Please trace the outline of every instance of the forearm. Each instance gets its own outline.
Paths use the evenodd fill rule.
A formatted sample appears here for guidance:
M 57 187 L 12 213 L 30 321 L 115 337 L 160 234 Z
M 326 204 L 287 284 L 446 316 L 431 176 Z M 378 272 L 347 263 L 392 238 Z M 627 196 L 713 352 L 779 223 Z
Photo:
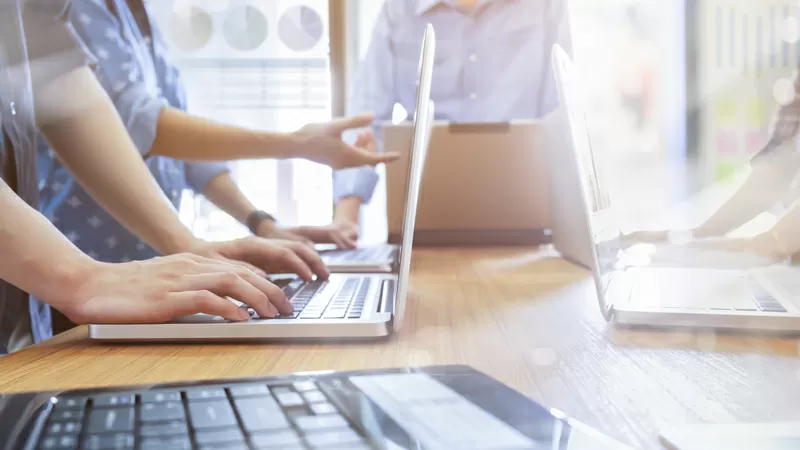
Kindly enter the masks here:
M 254 205 L 239 188 L 235 183 L 228 172 L 223 172 L 214 178 L 207 184 L 202 193 L 210 201 L 216 206 L 234 218 L 241 223 L 246 225 L 248 215 L 257 209 Z
M 695 236 L 699 238 L 717 236 L 722 236 L 742 226 L 775 204 L 791 183 L 791 179 L 778 174 L 764 166 L 754 168 L 752 172 L 738 189 L 714 214 L 698 227 L 694 231 Z
M 3 257 L 0 257 L 0 278 L 63 311 L 68 311 L 70 306 L 66 295 L 75 291 L 86 277 L 90 276 L 93 266 L 97 263 L 81 252 L 68 240 L 52 226 L 49 221 L 18 198 L 4 182 L 0 179 L 0 208 L 3 212 L 3 220 L 0 220 L 0 244 L 3 248 Z
M 362 198 L 358 196 L 348 196 L 340 199 L 338 203 L 335 205 L 334 216 L 334 220 L 338 222 L 346 222 L 358 225 L 359 219 L 360 208 L 362 204 Z
M 296 134 L 263 132 L 222 124 L 190 115 L 173 108 L 165 107 L 159 117 L 156 137 L 148 154 L 164 156 L 187 161 L 218 161 L 273 158 L 280 159 L 303 157 L 304 138 Z
M 182 225 L 174 209 L 157 184 L 135 148 L 112 104 L 88 68 L 83 68 L 61 78 L 39 93 L 36 104 L 37 116 L 42 133 L 63 162 L 89 194 L 117 220 L 131 232 L 161 253 L 170 254 L 188 250 L 196 242 L 187 228 Z
M 788 257 L 796 253 L 800 252 L 800 235 L 797 231 L 800 224 L 800 203 L 796 202 L 778 221 L 770 230 L 755 237 L 755 241 L 763 248 L 768 249 L 769 253 L 782 257 Z

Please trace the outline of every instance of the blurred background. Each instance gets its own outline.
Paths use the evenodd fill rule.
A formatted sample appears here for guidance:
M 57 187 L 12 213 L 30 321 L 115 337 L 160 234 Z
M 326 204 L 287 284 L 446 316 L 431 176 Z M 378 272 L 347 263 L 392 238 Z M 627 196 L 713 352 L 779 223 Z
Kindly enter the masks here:
M 798 2 L 785 0 L 569 0 L 569 8 L 575 60 L 582 72 L 591 100 L 588 117 L 595 144 L 610 155 L 607 165 L 615 207 L 632 221 L 642 222 L 714 182 L 736 184 L 738 170 L 765 142 L 774 110 L 791 92 L 791 77 L 800 57 L 798 22 L 790 17 L 798 12 Z M 150 2 L 188 85 L 190 111 L 214 119 L 260 129 L 291 131 L 311 121 L 323 121 L 343 111 L 348 84 L 367 48 L 373 24 L 383 2 L 379 0 L 159 0 Z M 259 208 L 273 212 L 284 224 L 327 224 L 332 214 L 330 170 L 305 161 L 249 161 L 235 164 L 234 177 Z M 197 234 L 212 239 L 242 228 L 199 196 L 180 213 Z M 366 240 L 385 236 L 385 196 L 381 187 L 367 213 Z

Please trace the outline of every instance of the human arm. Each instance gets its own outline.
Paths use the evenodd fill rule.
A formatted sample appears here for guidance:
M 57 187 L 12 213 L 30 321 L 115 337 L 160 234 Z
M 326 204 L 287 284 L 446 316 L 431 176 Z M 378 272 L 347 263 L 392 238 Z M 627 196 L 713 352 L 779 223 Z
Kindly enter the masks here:
M 396 98 L 395 91 L 395 56 L 391 38 L 392 25 L 394 21 L 391 1 L 383 5 L 374 26 L 369 47 L 352 85 L 351 96 L 348 106 L 349 112 L 373 111 L 379 121 L 391 118 L 392 110 Z M 358 223 L 359 213 L 361 205 L 370 201 L 379 177 L 372 167 L 357 167 L 333 172 L 333 191 L 335 208 L 334 223 L 350 223 L 355 227 Z M 383 150 L 378 142 L 381 137 L 377 126 L 373 126 L 374 144 L 370 149 L 379 152 Z M 350 132 L 349 140 L 358 146 L 357 137 Z
M 317 243 L 333 243 L 342 248 L 350 248 L 355 246 L 355 238 L 344 229 L 332 225 L 324 227 L 313 227 L 305 226 L 284 228 L 272 220 L 263 220 L 258 226 L 257 235 L 264 238 L 296 241 L 308 244 Z M 230 215 L 243 225 L 247 225 L 248 216 L 257 209 L 236 184 L 228 172 L 222 172 L 205 185 L 203 195 L 216 206 Z
M 163 322 L 179 316 L 197 313 L 219 315 L 231 320 L 246 320 L 248 315 L 223 297 L 232 296 L 270 317 L 290 311 L 291 307 L 280 289 L 243 267 L 195 256 L 181 255 L 141 262 L 122 264 L 111 264 L 96 262 L 81 252 L 52 226 L 48 220 L 17 197 L 0 178 L 0 208 L 4 213 L 4 220 L 0 221 L 0 238 L 4 251 L 4 257 L 0 259 L 0 278 L 14 285 L 60 310 L 76 323 L 118 323 Z
M 133 145 L 112 105 L 90 71 L 84 67 L 61 77 L 42 89 L 37 96 L 36 109 L 41 131 L 64 164 L 91 196 L 128 230 L 163 254 L 189 252 L 217 259 L 240 260 L 269 272 L 294 272 L 310 280 L 314 274 L 327 278 L 328 273 L 320 258 L 304 246 L 270 242 L 253 238 L 228 242 L 210 243 L 197 239 L 181 224 L 177 214 L 154 180 Z M 109 148 L 114 148 L 114 158 L 107 158 Z

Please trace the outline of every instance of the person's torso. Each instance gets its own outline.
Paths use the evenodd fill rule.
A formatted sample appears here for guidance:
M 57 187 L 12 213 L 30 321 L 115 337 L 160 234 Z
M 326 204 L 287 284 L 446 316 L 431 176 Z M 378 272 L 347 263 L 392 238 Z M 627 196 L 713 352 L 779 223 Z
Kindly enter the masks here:
M 48 202 L 45 211 L 57 227 L 80 248 L 92 257 L 100 261 L 119 262 L 149 258 L 158 254 L 131 234 L 91 199 L 85 191 L 75 183 L 70 172 L 47 152 L 53 167 L 49 172 L 43 191 L 48 191 Z M 138 22 L 135 14 L 124 0 L 108 0 L 120 26 L 119 32 L 129 53 L 109 52 L 97 58 L 100 66 L 108 64 L 126 65 L 138 80 L 145 85 L 150 95 L 162 99 L 170 106 L 180 109 L 186 109 L 186 98 L 178 69 L 168 58 L 163 36 L 148 15 L 146 10 L 136 11 L 140 16 Z M 164 157 L 149 157 L 146 162 L 158 184 L 176 208 L 180 207 L 181 198 L 186 185 L 184 162 Z M 103 47 L 101 42 L 89 42 L 90 47 Z M 142 20 L 146 21 L 147 28 L 143 30 Z M 131 1 L 132 6 L 136 8 L 136 2 Z M 103 86 L 108 90 L 111 86 Z
M 418 76 L 421 42 L 426 24 L 431 23 L 436 31 L 435 63 L 431 97 L 436 104 L 436 119 L 466 122 L 501 121 L 537 118 L 541 116 L 540 103 L 541 90 L 548 76 L 547 71 L 550 50 L 546 45 L 553 39 L 548 22 L 550 0 L 497 0 L 480 2 L 473 12 L 465 12 L 448 5 L 439 4 L 420 14 L 416 11 L 420 2 L 408 0 L 395 3 L 400 5 L 395 17 L 390 17 L 391 29 L 390 43 L 394 58 L 394 84 L 396 97 L 405 110 L 413 114 L 416 102 L 416 81 Z

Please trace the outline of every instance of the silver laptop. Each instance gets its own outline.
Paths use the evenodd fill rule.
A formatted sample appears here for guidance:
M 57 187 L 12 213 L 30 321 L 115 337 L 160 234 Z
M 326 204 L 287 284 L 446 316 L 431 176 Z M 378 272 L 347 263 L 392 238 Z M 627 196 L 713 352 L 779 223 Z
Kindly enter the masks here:
M 593 148 L 585 117 L 579 83 L 570 59 L 561 47 L 555 46 L 553 52 L 553 64 L 562 106 L 565 110 L 567 127 L 563 131 L 574 155 L 582 192 L 580 197 L 582 217 L 572 224 L 576 233 L 581 233 L 591 256 L 590 263 L 602 311 L 606 319 L 620 324 L 677 327 L 684 326 L 743 330 L 800 331 L 800 270 L 784 265 L 777 265 L 749 270 L 664 267 L 652 267 L 630 255 L 620 241 L 621 234 L 598 164 L 597 149 Z
M 89 337 L 96 340 L 161 341 L 285 339 L 332 338 L 363 338 L 387 336 L 402 326 L 406 301 L 418 197 L 434 104 L 429 100 L 433 66 L 434 44 L 433 28 L 429 25 L 426 29 L 421 61 L 421 81 L 418 96 L 418 113 L 415 118 L 415 136 L 411 147 L 412 163 L 408 173 L 408 186 L 403 239 L 398 252 L 397 262 L 388 273 L 333 274 L 326 280 L 306 282 L 292 276 L 276 277 L 271 280 L 281 286 L 294 307 L 293 315 L 271 319 L 262 319 L 256 315 L 248 322 L 229 322 L 220 317 L 202 314 L 185 317 L 166 324 L 145 324 L 89 325 Z

